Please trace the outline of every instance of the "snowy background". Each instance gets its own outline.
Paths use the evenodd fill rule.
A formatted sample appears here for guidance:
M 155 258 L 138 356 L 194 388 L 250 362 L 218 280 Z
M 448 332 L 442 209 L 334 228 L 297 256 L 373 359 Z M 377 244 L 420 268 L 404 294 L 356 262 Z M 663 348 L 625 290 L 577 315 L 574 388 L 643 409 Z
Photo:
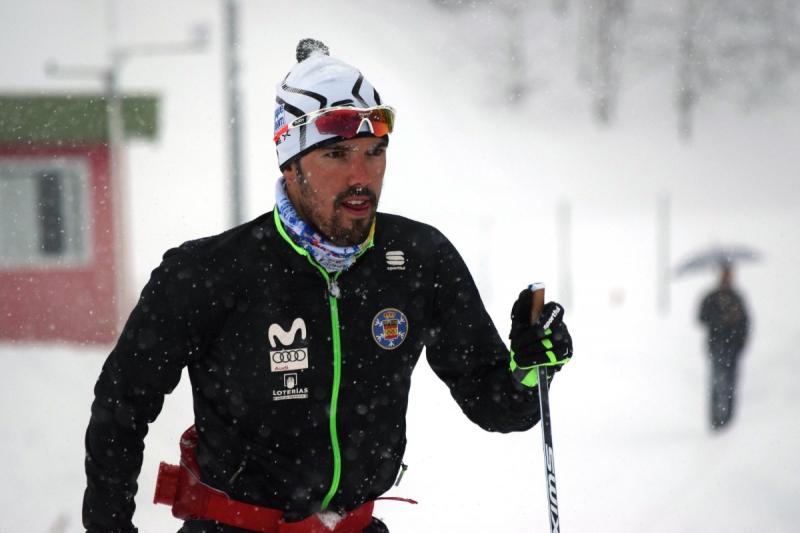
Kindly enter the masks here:
M 800 107 L 790 84 L 782 97 L 751 107 L 725 89 L 710 93 L 698 108 L 691 143 L 678 138 L 674 107 L 675 69 L 641 69 L 622 86 L 617 114 L 611 126 L 598 126 L 591 117 L 587 90 L 574 80 L 578 51 L 570 18 L 556 19 L 545 9 L 527 11 L 521 26 L 529 37 L 530 95 L 522 102 L 511 102 L 504 91 L 504 68 L 494 52 L 506 46 L 503 2 L 475 3 L 476 8 L 442 9 L 430 2 L 322 1 L 272 2 L 244 0 L 240 11 L 246 213 L 250 218 L 271 208 L 277 168 L 271 138 L 274 86 L 292 65 L 297 39 L 312 36 L 327 42 L 336 56 L 359 67 L 398 112 L 381 208 L 439 226 L 462 250 L 500 332 L 507 331 L 509 307 L 519 290 L 532 280 L 545 280 L 550 298 L 559 299 L 563 279 L 557 269 L 557 205 L 568 202 L 572 215 L 572 294 L 566 317 L 575 342 L 575 359 L 558 377 L 550 393 L 563 532 L 793 532 L 800 522 L 800 403 L 796 383 L 800 377 L 797 264 L 800 260 Z M 208 24 L 211 46 L 204 54 L 133 59 L 121 71 L 124 92 L 157 92 L 162 98 L 162 129 L 157 143 L 131 142 L 127 156 L 132 291 L 137 293 L 167 247 L 228 227 L 227 142 L 221 57 L 222 3 L 216 0 L 0 1 L 0 92 L 98 91 L 97 82 L 46 79 L 42 67 L 49 58 L 64 64 L 103 64 L 110 45 L 181 39 L 194 24 Z M 416 370 L 409 411 L 408 473 L 392 494 L 415 498 L 421 504 L 379 503 L 376 511 L 394 531 L 515 532 L 548 531 L 540 434 L 488 435 L 469 423 L 424 362 Z M 0 533 L 79 532 L 83 483 L 83 439 L 95 380 L 109 348 L 0 343 L 0 453 L 4 482 L 0 488 Z M 694 318 L 701 294 L 715 282 L 710 272 L 672 282 L 669 314 L 657 313 L 656 205 L 665 194 L 670 198 L 672 261 L 713 242 L 748 242 L 763 251 L 766 260 L 737 272 L 755 323 L 742 368 L 739 411 L 732 427 L 717 435 L 707 430 L 707 372 L 702 333 Z M 177 438 L 192 418 L 187 380 L 170 397 L 147 438 L 136 520 L 141 532 L 169 532 L 180 527 L 167 508 L 150 503 L 158 461 L 177 459 Z

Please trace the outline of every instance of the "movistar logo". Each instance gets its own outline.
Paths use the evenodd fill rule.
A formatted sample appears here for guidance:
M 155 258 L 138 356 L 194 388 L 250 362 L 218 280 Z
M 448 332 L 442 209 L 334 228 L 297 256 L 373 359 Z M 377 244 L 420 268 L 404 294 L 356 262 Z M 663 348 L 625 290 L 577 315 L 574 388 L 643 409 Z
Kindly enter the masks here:
M 284 330 L 279 324 L 275 323 L 270 325 L 268 331 L 268 336 L 270 344 L 273 348 L 278 348 L 276 341 L 280 341 L 282 346 L 287 347 L 293 343 L 297 333 L 299 331 L 301 335 L 301 340 L 306 340 L 306 324 L 302 318 L 296 318 L 288 331 Z
M 302 370 L 307 369 L 309 364 L 308 357 L 308 348 L 304 347 L 289 347 L 294 343 L 299 331 L 301 341 L 306 340 L 307 334 L 305 321 L 301 318 L 296 318 L 292 323 L 288 331 L 283 329 L 279 324 L 275 323 L 271 324 L 268 329 L 268 336 L 269 342 L 273 350 L 270 351 L 270 368 L 272 372 L 282 372 L 290 370 Z

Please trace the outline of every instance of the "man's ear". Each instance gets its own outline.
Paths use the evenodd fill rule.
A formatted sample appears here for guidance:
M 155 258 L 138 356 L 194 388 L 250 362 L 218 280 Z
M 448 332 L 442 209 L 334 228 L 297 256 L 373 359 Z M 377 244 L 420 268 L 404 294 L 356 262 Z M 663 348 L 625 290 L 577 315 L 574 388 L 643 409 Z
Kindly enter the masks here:
M 297 178 L 297 161 L 292 162 L 283 169 L 282 172 L 284 179 L 288 182 L 296 182 Z
M 300 184 L 301 186 L 304 182 L 304 176 L 300 164 L 299 160 L 295 160 L 285 167 L 285 168 L 282 172 L 287 184 L 295 185 Z

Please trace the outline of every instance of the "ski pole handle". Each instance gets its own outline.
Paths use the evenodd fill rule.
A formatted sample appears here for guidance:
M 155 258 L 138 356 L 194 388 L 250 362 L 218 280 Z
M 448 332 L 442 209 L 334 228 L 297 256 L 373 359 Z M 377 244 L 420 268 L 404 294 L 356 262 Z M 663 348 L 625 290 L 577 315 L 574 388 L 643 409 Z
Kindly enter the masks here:
M 544 306 L 545 284 L 542 282 L 536 282 L 529 285 L 529 289 L 533 292 L 533 300 L 531 314 L 531 324 L 535 324 L 539 317 Z

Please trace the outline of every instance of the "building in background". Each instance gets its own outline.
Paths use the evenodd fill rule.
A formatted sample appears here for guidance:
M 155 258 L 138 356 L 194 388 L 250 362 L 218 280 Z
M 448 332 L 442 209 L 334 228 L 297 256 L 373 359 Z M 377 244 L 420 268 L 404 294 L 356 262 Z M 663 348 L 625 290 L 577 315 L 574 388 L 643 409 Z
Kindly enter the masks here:
M 0 339 L 45 341 L 58 340 L 86 343 L 111 343 L 117 338 L 126 301 L 123 199 L 120 194 L 122 173 L 112 171 L 114 154 L 109 141 L 108 105 L 103 97 L 87 95 L 76 96 L 0 95 Z M 155 138 L 157 126 L 157 101 L 154 96 L 122 98 L 122 117 L 124 137 Z

